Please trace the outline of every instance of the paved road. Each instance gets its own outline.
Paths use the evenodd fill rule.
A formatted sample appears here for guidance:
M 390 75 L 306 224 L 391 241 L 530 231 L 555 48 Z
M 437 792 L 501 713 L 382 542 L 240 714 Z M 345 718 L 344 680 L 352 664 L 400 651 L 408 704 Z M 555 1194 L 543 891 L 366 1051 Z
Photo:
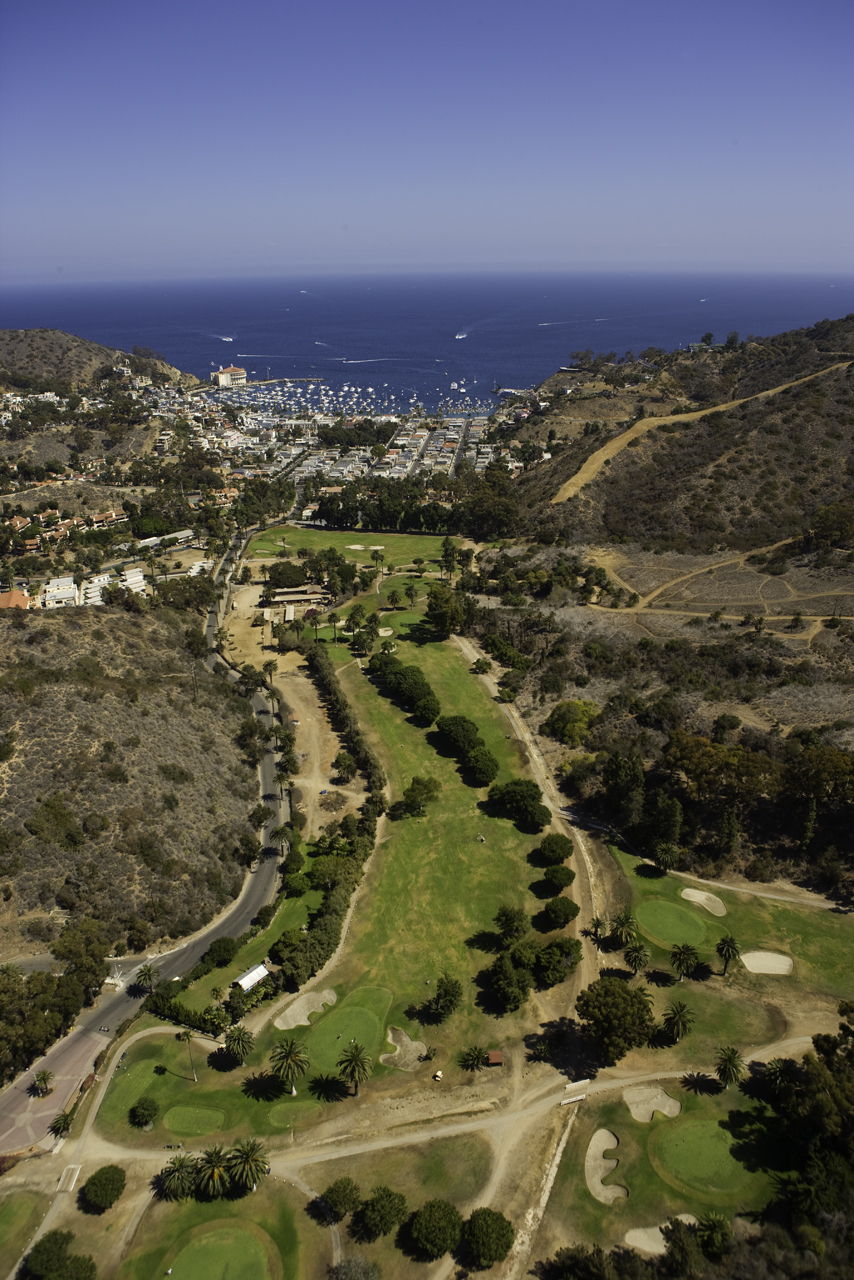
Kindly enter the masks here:
M 52 1119 L 73 1097 L 82 1079 L 91 1072 L 95 1057 L 111 1041 L 112 1035 L 98 1030 L 103 1025 L 113 1030 L 139 1007 L 139 998 L 127 991 L 146 956 L 124 958 L 119 965 L 124 986 L 119 990 L 105 986 L 93 1007 L 82 1010 L 72 1031 L 53 1046 L 41 1060 L 0 1093 L 0 1152 L 5 1153 L 53 1143 L 47 1129 Z M 271 900 L 278 886 L 278 857 L 267 855 L 247 877 L 241 894 L 231 908 L 205 929 L 154 960 L 165 980 L 180 977 L 195 965 L 216 937 L 237 936 L 246 930 L 261 907 Z M 270 830 L 283 820 L 275 786 L 274 757 L 268 753 L 259 768 L 259 788 L 275 815 L 261 834 L 265 846 L 270 844 Z M 54 1074 L 52 1094 L 43 1100 L 30 1094 L 34 1071 L 48 1069 Z M 252 701 L 256 714 L 270 720 L 269 704 L 263 694 L 257 694 Z M 206 629 L 210 637 L 218 624 L 216 608 L 209 617 Z M 37 957 L 26 968 L 49 967 L 48 958 Z

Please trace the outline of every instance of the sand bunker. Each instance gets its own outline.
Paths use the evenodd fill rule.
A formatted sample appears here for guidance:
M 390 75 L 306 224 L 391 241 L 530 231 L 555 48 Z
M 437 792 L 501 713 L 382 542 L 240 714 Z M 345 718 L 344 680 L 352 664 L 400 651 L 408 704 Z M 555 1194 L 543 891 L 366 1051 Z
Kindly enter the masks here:
M 776 953 L 764 951 L 750 951 L 741 955 L 741 961 L 750 972 L 757 973 L 784 975 L 790 974 L 793 969 L 793 958 Z
M 632 1229 L 625 1234 L 624 1241 L 630 1247 L 654 1256 L 663 1256 L 667 1250 L 661 1227 L 667 1224 L 652 1227 Z M 689 1214 L 679 1214 L 678 1219 L 687 1225 L 696 1225 L 697 1221 L 696 1216 Z
M 686 888 L 680 893 L 682 898 L 703 907 L 715 916 L 721 917 L 727 914 L 726 907 L 720 898 L 713 894 L 697 890 Z
M 337 1000 L 336 992 L 330 988 L 321 992 L 313 992 L 307 993 L 296 1000 L 274 1021 L 274 1026 L 280 1030 L 290 1030 L 299 1025 L 310 1025 L 310 1013 L 323 1012 L 324 1006 L 334 1005 Z
M 347 544 L 346 549 L 361 550 L 365 550 L 364 544 Z
M 378 634 L 383 637 L 391 637 L 394 633 L 393 628 L 387 627 L 380 627 Z
M 588 1188 L 593 1196 L 601 1203 L 610 1204 L 619 1199 L 628 1198 L 628 1188 L 619 1184 L 604 1186 L 601 1180 L 617 1167 L 619 1160 L 615 1158 L 605 1158 L 604 1151 L 615 1148 L 619 1145 L 619 1140 L 614 1133 L 606 1129 L 600 1129 L 592 1136 L 585 1158 L 585 1175 Z
M 680 1115 L 682 1108 L 681 1103 L 671 1097 L 659 1086 L 638 1086 L 624 1090 L 623 1097 L 634 1119 L 643 1122 L 652 1121 L 654 1111 L 658 1111 L 671 1118 Z
M 381 1054 L 379 1059 L 381 1063 L 406 1071 L 415 1071 L 420 1064 L 427 1048 L 426 1043 L 419 1041 L 413 1041 L 404 1030 L 389 1026 L 387 1036 L 388 1040 L 395 1045 L 395 1050 L 390 1053 Z
M 374 550 L 385 550 L 384 544 L 380 544 L 378 545 L 371 545 L 369 549 L 373 551 Z

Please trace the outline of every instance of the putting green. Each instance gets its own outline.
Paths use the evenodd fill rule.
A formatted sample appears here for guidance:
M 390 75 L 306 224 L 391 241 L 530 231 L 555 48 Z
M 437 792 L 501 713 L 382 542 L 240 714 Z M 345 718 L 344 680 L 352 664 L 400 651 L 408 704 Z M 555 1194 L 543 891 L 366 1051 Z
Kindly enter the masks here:
M 180 1105 L 171 1108 L 165 1115 L 163 1123 L 171 1132 L 183 1136 L 200 1136 L 215 1132 L 222 1127 L 225 1117 L 223 1111 L 211 1108 Z
M 642 930 L 653 940 L 664 945 L 687 943 L 698 946 L 706 940 L 707 932 L 704 923 L 695 912 L 686 907 L 660 899 L 650 899 L 639 904 L 635 913 Z
M 699 1192 L 730 1197 L 739 1195 L 749 1187 L 755 1176 L 731 1155 L 731 1137 L 716 1120 L 699 1119 L 683 1121 L 663 1127 L 650 1147 L 649 1154 L 659 1172 L 668 1173 L 681 1185 Z
M 274 1242 L 269 1239 L 269 1247 L 253 1233 L 236 1227 L 216 1227 L 199 1235 L 186 1244 L 171 1264 L 172 1280 L 274 1280 L 274 1273 L 269 1264 L 269 1254 Z

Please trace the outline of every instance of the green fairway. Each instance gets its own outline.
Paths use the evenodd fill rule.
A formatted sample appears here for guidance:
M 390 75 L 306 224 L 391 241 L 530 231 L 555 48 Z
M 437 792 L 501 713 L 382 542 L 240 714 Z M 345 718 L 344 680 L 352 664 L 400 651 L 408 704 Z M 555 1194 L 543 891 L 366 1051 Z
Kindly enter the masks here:
M 44 1196 L 15 1188 L 8 1192 L 0 1202 L 0 1274 L 11 1274 L 18 1259 L 32 1238 L 41 1219 L 49 1206 L 49 1200 Z
M 697 910 L 659 899 L 649 899 L 640 903 L 635 913 L 643 933 L 653 940 L 664 946 L 680 943 L 688 943 L 698 946 L 705 942 L 707 935 L 707 929 Z
M 383 568 L 386 573 L 392 565 L 398 568 L 411 566 L 415 557 L 427 561 L 429 570 L 437 569 L 444 536 L 409 534 L 381 533 L 357 531 L 338 531 L 323 529 L 308 529 L 287 525 L 268 529 L 253 538 L 247 556 L 275 556 L 284 546 L 294 554 L 299 548 L 308 548 L 312 553 L 332 547 L 347 560 L 372 566 L 371 550 L 378 547 L 385 558 Z M 455 545 L 462 545 L 461 539 L 453 538 Z
M 209 1230 L 186 1245 L 172 1263 L 171 1273 L 175 1280 L 273 1280 L 274 1273 L 268 1264 L 268 1253 L 262 1241 L 240 1228 L 218 1227 Z
M 719 1195 L 729 1200 L 749 1187 L 754 1175 L 733 1157 L 731 1148 L 733 1139 L 716 1119 L 698 1118 L 660 1127 L 648 1148 L 648 1154 L 655 1169 L 673 1185 L 686 1187 L 705 1194 Z
M 205 1135 L 215 1132 L 221 1128 L 225 1119 L 224 1112 L 212 1108 L 181 1105 L 170 1108 L 163 1118 L 164 1126 L 178 1137 L 188 1137 Z

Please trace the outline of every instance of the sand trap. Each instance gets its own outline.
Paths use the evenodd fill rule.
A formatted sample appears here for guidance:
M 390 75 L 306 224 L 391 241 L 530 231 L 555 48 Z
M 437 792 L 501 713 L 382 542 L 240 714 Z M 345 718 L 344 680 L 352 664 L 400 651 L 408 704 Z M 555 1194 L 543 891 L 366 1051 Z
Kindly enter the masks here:
M 661 1227 L 667 1224 L 652 1227 L 632 1229 L 625 1234 L 624 1241 L 630 1247 L 654 1256 L 663 1256 L 667 1250 Z M 696 1216 L 689 1214 L 679 1214 L 678 1219 L 687 1225 L 696 1225 L 697 1221 Z
M 764 951 L 749 951 L 740 957 L 742 962 L 749 971 L 755 973 L 776 974 L 789 975 L 793 969 L 793 958 L 776 953 Z
M 628 1198 L 628 1188 L 619 1184 L 604 1186 L 601 1180 L 617 1167 L 619 1160 L 615 1158 L 605 1158 L 604 1151 L 615 1148 L 619 1145 L 619 1140 L 614 1133 L 606 1129 L 600 1129 L 592 1136 L 585 1158 L 585 1175 L 588 1188 L 593 1196 L 601 1203 L 610 1204 L 619 1199 Z
M 347 544 L 346 549 L 360 550 L 364 550 L 365 548 L 364 544 Z
M 406 1071 L 415 1071 L 420 1064 L 427 1048 L 426 1043 L 419 1041 L 413 1041 L 406 1032 L 395 1027 L 388 1027 L 387 1039 L 395 1045 L 395 1050 L 390 1053 L 381 1054 L 379 1059 L 381 1063 Z
M 321 992 L 311 992 L 300 997 L 291 1004 L 274 1022 L 274 1026 L 280 1030 L 290 1030 L 299 1025 L 310 1025 L 310 1014 L 316 1012 L 322 1012 L 325 1006 L 330 1006 L 335 1004 L 337 1000 L 336 992 L 330 988 Z
M 648 1122 L 652 1120 L 654 1111 L 658 1111 L 671 1118 L 680 1115 L 682 1108 L 681 1103 L 668 1095 L 664 1090 L 657 1086 L 638 1086 L 624 1090 L 623 1097 L 634 1119 L 643 1122 Z
M 697 890 L 686 888 L 681 893 L 682 898 L 703 907 L 715 916 L 721 917 L 727 914 L 726 907 L 720 898 L 713 894 Z
M 385 548 L 384 544 L 380 544 L 378 545 L 372 545 L 368 548 L 371 550 L 384 550 Z
M 386 627 L 384 628 L 380 628 L 378 634 L 383 637 L 391 637 L 394 633 L 393 628 Z

